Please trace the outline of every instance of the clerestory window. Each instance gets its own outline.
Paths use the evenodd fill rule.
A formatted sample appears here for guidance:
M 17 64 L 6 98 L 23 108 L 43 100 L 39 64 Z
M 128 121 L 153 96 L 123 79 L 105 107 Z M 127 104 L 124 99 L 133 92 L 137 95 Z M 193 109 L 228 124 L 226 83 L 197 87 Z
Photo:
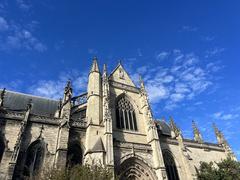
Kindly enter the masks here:
M 117 101 L 116 106 L 116 114 L 117 128 L 122 129 L 137 131 L 137 127 L 136 118 L 135 112 L 133 106 L 128 99 L 127 99 L 123 96 Z

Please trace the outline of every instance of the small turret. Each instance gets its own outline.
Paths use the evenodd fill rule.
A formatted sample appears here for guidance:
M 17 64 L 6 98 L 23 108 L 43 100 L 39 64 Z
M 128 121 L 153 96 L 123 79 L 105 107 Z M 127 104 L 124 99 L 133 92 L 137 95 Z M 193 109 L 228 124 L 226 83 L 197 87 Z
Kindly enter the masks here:
M 195 122 L 196 121 L 192 121 L 192 124 L 194 136 L 194 140 L 198 142 L 199 143 L 203 143 L 203 140 L 199 130 Z
M 225 150 L 228 156 L 234 160 L 236 160 L 236 158 L 229 145 L 223 134 L 217 127 L 215 123 L 213 123 L 213 126 L 216 137 L 219 145 L 223 146 L 223 147 Z
M 182 136 L 182 133 L 180 129 L 179 129 L 174 121 L 174 120 L 171 116 L 170 118 L 170 126 L 176 137 Z
M 101 105 L 100 107 L 101 101 L 101 94 L 102 90 L 101 81 L 101 77 L 96 57 L 93 58 L 93 63 L 89 74 L 88 87 L 88 91 L 87 110 L 86 114 L 88 122 L 90 123 L 97 124 L 99 125 L 102 119 L 101 118 Z
M 72 94 L 72 86 L 70 78 L 67 82 L 67 83 L 64 90 L 64 94 L 63 103 L 65 103 L 70 100 L 71 100 Z
M 63 122 L 68 121 L 69 121 L 71 108 L 72 91 L 72 89 L 71 80 L 68 80 L 65 87 L 64 92 L 64 96 L 62 100 L 62 102 L 60 102 L 58 108 L 59 106 L 58 113 L 55 114 L 58 114 L 58 117 L 65 119 L 64 120 Z
M 5 92 L 6 94 L 6 89 L 4 88 L 1 93 L 0 96 L 0 107 L 3 107 L 4 100 Z

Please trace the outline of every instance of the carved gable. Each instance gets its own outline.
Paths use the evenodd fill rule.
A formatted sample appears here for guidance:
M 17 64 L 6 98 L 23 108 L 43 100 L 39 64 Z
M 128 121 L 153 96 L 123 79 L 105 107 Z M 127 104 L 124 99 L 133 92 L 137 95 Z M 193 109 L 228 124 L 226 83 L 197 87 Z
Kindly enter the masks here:
M 132 86 L 136 87 L 135 86 L 133 82 L 128 74 L 120 63 L 118 65 L 113 71 L 110 75 L 109 79 L 112 81 L 118 82 L 124 84 L 131 86 Z

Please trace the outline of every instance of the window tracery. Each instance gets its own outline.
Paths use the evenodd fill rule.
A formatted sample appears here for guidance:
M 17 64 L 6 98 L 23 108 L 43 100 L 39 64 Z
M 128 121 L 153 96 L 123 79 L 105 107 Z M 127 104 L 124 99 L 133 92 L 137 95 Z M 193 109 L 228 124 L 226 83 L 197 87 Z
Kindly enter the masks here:
M 137 131 L 137 127 L 135 111 L 132 104 L 131 104 L 129 100 L 128 100 L 123 96 L 117 101 L 116 108 L 116 112 L 117 128 L 122 129 Z
M 24 167 L 23 175 L 28 177 L 32 177 L 33 176 L 37 174 L 41 168 L 44 159 L 45 147 L 46 143 L 42 140 L 37 140 L 30 144 L 30 145 L 27 150 L 26 159 Z

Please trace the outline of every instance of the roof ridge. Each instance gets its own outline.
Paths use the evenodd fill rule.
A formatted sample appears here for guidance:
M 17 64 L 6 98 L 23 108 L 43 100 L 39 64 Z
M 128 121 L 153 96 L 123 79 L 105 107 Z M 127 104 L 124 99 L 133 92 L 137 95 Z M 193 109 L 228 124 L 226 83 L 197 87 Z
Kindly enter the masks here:
M 15 93 L 16 94 L 23 95 L 27 96 L 32 97 L 43 99 L 55 101 L 59 102 L 58 101 L 58 100 L 50 98 L 39 96 L 25 93 L 21 92 L 14 91 L 8 90 L 6 90 L 6 92 Z M 3 89 L 0 89 L 1 92 Z

